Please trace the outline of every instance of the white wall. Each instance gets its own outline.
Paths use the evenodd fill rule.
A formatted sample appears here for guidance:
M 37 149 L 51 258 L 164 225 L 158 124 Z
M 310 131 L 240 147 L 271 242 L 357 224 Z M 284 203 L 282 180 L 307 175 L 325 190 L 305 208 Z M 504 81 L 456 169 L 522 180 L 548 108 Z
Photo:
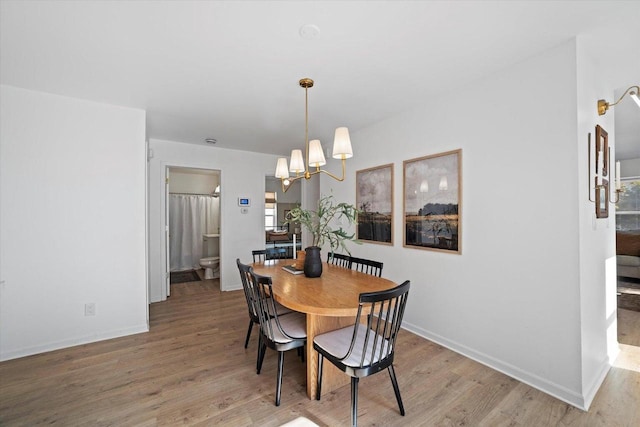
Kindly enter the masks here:
M 615 152 L 614 114 L 598 116 L 596 107 L 597 99 L 613 97 L 613 91 L 607 91 L 608 82 L 603 78 L 602 65 L 592 47 L 593 37 L 581 36 L 577 41 L 577 50 L 576 61 L 577 67 L 576 94 L 578 110 L 578 123 L 576 135 L 576 162 L 578 169 L 578 185 L 576 192 L 579 198 L 579 210 L 580 262 L 579 266 L 580 282 L 580 303 L 581 347 L 582 393 L 587 408 L 618 353 L 617 340 L 617 320 L 615 242 L 615 223 L 614 206 L 610 205 L 610 217 L 603 219 L 595 219 L 595 204 L 589 201 L 588 135 L 591 134 L 592 145 L 595 141 L 595 126 L 599 123 L 608 133 L 608 138 L 612 156 Z M 591 197 L 595 200 L 595 191 L 591 191 Z M 612 157 L 611 165 L 615 164 Z
M 323 177 L 321 188 L 323 195 L 332 191 L 339 200 L 355 203 L 355 170 L 394 162 L 394 246 L 367 244 L 351 247 L 353 255 L 384 261 L 384 275 L 399 283 L 408 278 L 412 283 L 405 324 L 410 330 L 495 368 L 579 407 L 589 405 L 583 387 L 583 377 L 592 379 L 601 373 L 604 339 L 595 337 L 586 352 L 597 353 L 587 372 L 582 371 L 582 360 L 589 360 L 592 354 L 583 354 L 581 321 L 590 316 L 604 316 L 604 300 L 596 303 L 590 295 L 587 311 L 581 311 L 581 257 L 591 247 L 608 238 L 609 232 L 596 233 L 584 251 L 580 251 L 582 227 L 578 222 L 582 209 L 594 209 L 582 200 L 583 184 L 579 163 L 586 154 L 584 135 L 577 140 L 576 47 L 572 41 L 494 75 L 429 100 L 424 108 L 384 121 L 352 135 L 354 158 L 348 161 L 348 178 L 343 184 Z M 462 255 L 402 248 L 403 175 L 402 160 L 462 148 Z M 604 295 L 604 264 L 594 263 L 589 287 L 597 287 L 600 296 Z M 604 261 L 603 252 L 592 256 Z M 595 98 L 588 101 L 590 107 L 595 106 Z
M 221 214 L 220 259 L 221 257 L 220 281 L 222 290 L 240 289 L 241 285 L 236 263 L 236 257 L 245 262 L 250 261 L 252 249 L 264 247 L 264 204 L 265 176 L 274 174 L 277 156 L 167 141 L 150 140 L 149 145 L 153 152 L 153 157 L 149 162 L 149 298 L 151 302 L 166 300 L 166 268 L 164 222 L 165 195 L 164 179 L 166 167 L 176 166 L 220 170 L 221 194 L 220 198 Z M 251 197 L 251 205 L 247 214 L 241 214 L 237 201 L 238 197 Z
M 148 330 L 148 310 L 146 290 L 145 179 L 145 115 L 143 111 L 2 86 L 0 116 L 0 304 L 0 359 L 7 359 Z M 96 304 L 96 316 L 84 317 L 84 305 L 91 302 Z

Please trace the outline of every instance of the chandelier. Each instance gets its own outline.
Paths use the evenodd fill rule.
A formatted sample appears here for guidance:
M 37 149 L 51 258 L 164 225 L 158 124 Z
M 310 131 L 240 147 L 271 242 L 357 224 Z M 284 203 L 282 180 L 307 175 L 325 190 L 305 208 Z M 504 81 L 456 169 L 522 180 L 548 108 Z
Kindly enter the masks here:
M 305 89 L 305 159 L 303 159 L 302 150 L 294 148 L 291 152 L 291 159 L 289 165 L 287 165 L 287 159 L 283 157 L 278 159 L 276 168 L 275 177 L 281 179 L 282 188 L 285 193 L 292 183 L 302 178 L 309 180 L 313 175 L 324 173 L 338 181 L 343 181 L 345 178 L 346 164 L 346 159 L 353 156 L 349 134 L 347 127 L 338 127 L 335 132 L 335 136 L 332 155 L 333 159 L 342 159 L 342 176 L 338 177 L 327 171 L 320 168 L 326 164 L 325 158 L 321 144 L 319 140 L 308 140 L 308 89 L 312 87 L 314 83 L 312 79 L 308 78 L 304 78 L 299 81 L 299 85 Z M 296 175 L 290 178 L 290 172 Z

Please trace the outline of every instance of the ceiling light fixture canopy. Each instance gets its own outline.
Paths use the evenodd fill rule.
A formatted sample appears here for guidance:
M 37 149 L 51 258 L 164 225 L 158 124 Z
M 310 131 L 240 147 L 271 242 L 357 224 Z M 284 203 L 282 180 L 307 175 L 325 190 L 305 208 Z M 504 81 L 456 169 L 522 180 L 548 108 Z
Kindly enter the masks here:
M 318 139 L 309 141 L 308 134 L 308 89 L 313 87 L 314 81 L 309 78 L 304 78 L 299 81 L 299 85 L 305 89 L 305 157 L 303 158 L 302 150 L 298 149 L 292 150 L 291 157 L 289 165 L 287 165 L 287 159 L 283 157 L 278 159 L 276 168 L 275 177 L 281 179 L 282 188 L 285 193 L 292 183 L 302 178 L 308 180 L 312 176 L 323 172 L 339 182 L 345 180 L 346 164 L 346 159 L 351 158 L 353 154 L 348 129 L 345 127 L 338 127 L 335 132 L 335 136 L 332 157 L 335 159 L 341 159 L 342 163 L 342 176 L 338 177 L 327 171 L 320 168 L 326 164 L 326 160 L 324 154 L 320 141 Z M 296 176 L 290 177 L 289 171 Z
M 618 104 L 628 93 L 632 99 L 633 99 L 636 103 L 640 108 L 640 98 L 638 97 L 640 92 L 640 86 L 630 86 L 617 101 L 611 104 L 607 102 L 603 99 L 598 100 L 597 107 L 599 115 L 604 115 L 609 108 L 614 106 Z

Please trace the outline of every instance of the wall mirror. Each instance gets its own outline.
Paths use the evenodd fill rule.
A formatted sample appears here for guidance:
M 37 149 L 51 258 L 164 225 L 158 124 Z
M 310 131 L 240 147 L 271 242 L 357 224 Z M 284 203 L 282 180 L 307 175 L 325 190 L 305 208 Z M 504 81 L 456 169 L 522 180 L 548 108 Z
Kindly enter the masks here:
M 287 212 L 301 204 L 301 181 L 293 182 L 286 193 L 282 191 L 281 180 L 271 176 L 267 176 L 265 180 L 265 211 L 264 215 L 265 249 L 271 249 L 286 248 L 288 258 L 293 258 L 294 251 L 301 250 L 301 230 L 299 226 L 295 224 L 285 224 Z
M 595 185 L 595 194 L 596 218 L 608 218 L 608 201 L 609 183 L 610 179 L 609 174 L 609 157 L 608 134 L 603 128 L 597 125 L 595 135 L 595 164 L 596 168 Z

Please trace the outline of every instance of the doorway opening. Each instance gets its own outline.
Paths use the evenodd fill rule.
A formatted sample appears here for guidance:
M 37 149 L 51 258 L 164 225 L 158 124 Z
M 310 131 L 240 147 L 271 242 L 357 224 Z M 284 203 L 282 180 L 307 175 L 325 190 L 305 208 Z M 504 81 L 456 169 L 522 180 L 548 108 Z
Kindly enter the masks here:
M 616 239 L 616 263 L 617 281 L 616 285 L 617 313 L 617 338 L 622 350 L 636 348 L 635 355 L 640 345 L 640 150 L 638 140 L 640 133 L 640 121 L 637 120 L 638 108 L 633 102 L 623 102 L 616 106 L 614 121 L 615 131 L 615 159 L 619 164 L 621 183 L 618 201 L 614 207 L 614 211 Z M 623 87 L 615 91 L 615 96 L 620 97 L 624 91 Z M 632 364 L 637 371 L 638 361 L 637 356 Z
M 220 201 L 222 192 L 220 185 L 220 170 L 214 170 L 184 167 L 167 167 L 165 215 L 166 233 L 166 283 L 167 297 L 175 292 L 186 293 L 194 286 L 205 287 L 220 290 L 220 246 L 221 216 Z

